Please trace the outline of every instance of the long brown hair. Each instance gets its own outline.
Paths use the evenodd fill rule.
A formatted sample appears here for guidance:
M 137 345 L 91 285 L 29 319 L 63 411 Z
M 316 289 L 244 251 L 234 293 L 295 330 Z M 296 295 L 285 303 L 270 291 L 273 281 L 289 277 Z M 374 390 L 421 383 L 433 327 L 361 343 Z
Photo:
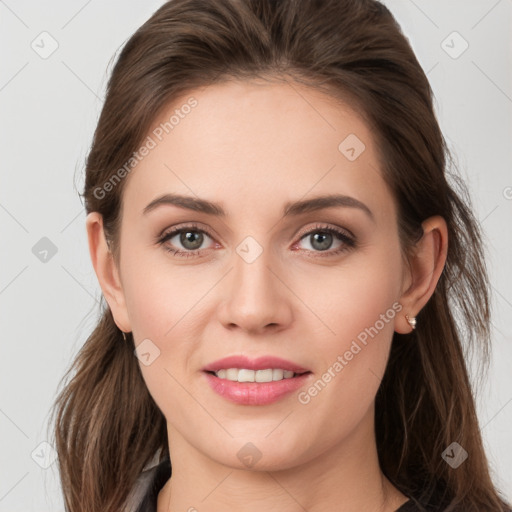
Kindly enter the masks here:
M 115 258 L 119 263 L 118 240 L 124 180 L 119 172 L 142 143 L 157 116 L 175 98 L 198 87 L 214 84 L 226 79 L 292 79 L 328 93 L 332 98 L 350 102 L 372 128 L 379 151 L 381 170 L 394 195 L 398 209 L 400 241 L 405 252 L 417 241 L 422 220 L 439 214 L 447 221 L 449 242 L 446 265 L 433 296 L 418 316 L 418 328 L 409 336 L 394 334 L 388 366 L 376 398 L 376 432 L 381 470 L 404 493 L 419 503 L 446 504 L 446 511 L 483 512 L 503 511 L 508 506 L 493 486 L 482 442 L 466 360 L 473 351 L 486 364 L 489 358 L 489 287 L 479 227 L 472 213 L 465 186 L 451 171 L 451 158 L 435 116 L 431 87 L 409 44 L 389 10 L 375 0 L 174 0 L 165 3 L 128 41 L 117 59 L 108 84 L 107 94 L 88 157 L 83 195 L 87 213 L 97 211 L 103 216 L 104 228 Z M 169 456 L 165 418 L 149 394 L 133 351 L 133 341 L 125 343 L 103 298 L 99 322 L 65 376 L 66 382 L 54 405 L 55 439 L 66 510 L 72 512 L 120 511 L 139 473 L 152 462 Z M 470 455 L 456 470 L 441 458 L 445 449 L 455 441 Z

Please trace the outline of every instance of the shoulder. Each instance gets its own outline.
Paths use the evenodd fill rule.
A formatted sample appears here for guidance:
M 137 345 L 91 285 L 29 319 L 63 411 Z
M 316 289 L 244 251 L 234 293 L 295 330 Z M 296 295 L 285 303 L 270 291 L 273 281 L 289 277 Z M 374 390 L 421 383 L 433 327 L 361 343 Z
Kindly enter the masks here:
M 141 472 L 134 485 L 129 495 L 125 504 L 124 512 L 156 512 L 157 499 L 159 492 L 171 475 L 171 466 L 169 458 L 166 458 L 152 467 Z

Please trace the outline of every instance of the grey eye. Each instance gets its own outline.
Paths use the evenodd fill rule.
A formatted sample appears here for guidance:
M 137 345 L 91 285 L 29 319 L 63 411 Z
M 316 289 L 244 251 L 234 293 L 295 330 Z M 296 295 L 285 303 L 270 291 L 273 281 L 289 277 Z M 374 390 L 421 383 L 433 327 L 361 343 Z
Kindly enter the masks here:
M 322 232 L 319 232 L 309 235 L 312 247 L 320 251 L 328 250 L 331 246 L 333 241 L 333 235 L 330 233 Z
M 188 230 L 189 231 L 183 231 L 179 234 L 180 238 L 180 242 L 185 249 L 194 250 L 200 248 L 204 240 L 204 234 L 200 232 L 196 231 L 192 231 Z

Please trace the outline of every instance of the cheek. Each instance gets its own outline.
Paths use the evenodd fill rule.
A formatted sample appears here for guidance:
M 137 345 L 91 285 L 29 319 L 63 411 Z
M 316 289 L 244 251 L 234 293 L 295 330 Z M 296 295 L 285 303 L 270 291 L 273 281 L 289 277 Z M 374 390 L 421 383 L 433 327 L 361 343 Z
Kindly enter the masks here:
M 125 279 L 123 283 L 127 310 L 136 341 L 146 338 L 151 338 L 162 341 L 172 336 L 175 329 L 179 329 L 180 324 L 206 290 L 207 284 L 204 279 L 197 279 L 194 270 L 174 265 L 166 258 L 166 254 L 163 248 L 137 251 L 136 247 L 123 261 Z
M 387 338 L 392 334 L 394 321 L 397 312 L 401 307 L 399 303 L 401 284 L 401 256 L 397 240 L 396 243 L 388 245 L 381 243 L 369 247 L 365 247 L 355 252 L 338 266 L 327 269 L 318 268 L 300 272 L 301 276 L 310 276 L 306 279 L 295 279 L 295 286 L 301 296 L 307 297 L 307 303 L 328 329 L 324 329 L 326 341 L 333 340 L 327 344 L 342 349 L 360 334 L 363 342 L 367 328 L 374 332 L 373 326 Z
M 396 244 L 375 246 L 354 256 L 335 272 L 314 282 L 324 285 L 315 288 L 316 292 L 308 295 L 312 310 L 316 311 L 329 330 L 322 328 L 324 342 L 318 339 L 316 357 L 322 360 L 319 370 L 320 381 L 317 387 L 325 399 L 324 404 L 330 403 L 342 416 L 348 409 L 355 418 L 363 414 L 374 398 L 385 370 L 394 330 L 395 319 L 403 312 L 399 302 L 401 281 L 401 260 L 398 240 Z
M 195 317 L 190 305 L 194 302 L 187 292 L 183 292 L 179 284 L 166 269 L 151 266 L 141 274 L 134 270 L 132 279 L 125 289 L 128 314 L 130 319 L 134 342 L 137 350 L 141 372 L 149 392 L 160 409 L 166 415 L 172 410 L 173 421 L 185 421 L 186 411 L 180 405 L 189 401 L 190 397 L 185 393 L 181 384 L 185 384 L 184 376 L 189 370 L 190 357 L 197 348 L 198 336 L 193 334 L 190 328 L 196 329 L 190 322 Z
M 163 410 L 173 410 L 173 418 L 180 418 L 180 408 L 176 407 L 181 401 L 188 402 L 187 396 L 180 384 L 185 382 L 188 372 L 197 371 L 197 355 L 204 321 L 202 317 L 205 300 L 201 300 L 218 280 L 217 276 L 205 270 L 200 277 L 197 270 L 183 266 L 173 266 L 164 256 L 155 257 L 156 251 L 143 252 L 135 250 L 124 253 L 129 255 L 123 260 L 123 284 L 127 310 L 136 347 L 144 347 L 144 353 L 149 353 L 150 364 L 145 364 L 144 357 L 139 357 L 141 371 L 149 391 L 157 404 Z

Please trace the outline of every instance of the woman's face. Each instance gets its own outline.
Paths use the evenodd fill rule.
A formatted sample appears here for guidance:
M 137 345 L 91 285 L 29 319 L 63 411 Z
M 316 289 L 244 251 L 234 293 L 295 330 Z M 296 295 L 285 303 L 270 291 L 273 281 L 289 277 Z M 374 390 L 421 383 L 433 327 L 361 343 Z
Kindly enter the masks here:
M 397 319 L 409 312 L 399 302 L 409 280 L 401 257 L 394 200 L 382 177 L 371 132 L 355 111 L 342 107 L 320 93 L 296 83 L 228 82 L 193 91 L 169 107 L 153 126 L 137 165 L 128 176 L 123 198 L 119 276 L 122 291 L 119 302 L 111 305 L 118 326 L 133 333 L 143 377 L 153 398 L 167 419 L 171 452 L 194 453 L 232 467 L 287 468 L 312 460 L 322 454 L 340 452 L 356 439 L 367 442 L 373 435 L 374 398 L 383 376 Z M 309 373 L 273 382 L 232 382 L 221 372 L 218 377 L 204 370 L 222 358 L 240 356 L 251 360 L 220 363 L 213 369 L 243 368 L 251 371 L 228 371 L 230 378 L 267 380 L 280 377 L 286 363 L 261 360 L 261 366 L 250 366 L 258 358 L 276 357 L 287 361 L 292 371 Z M 179 205 L 154 201 L 166 194 L 187 197 Z M 169 232 L 184 228 L 182 235 Z

